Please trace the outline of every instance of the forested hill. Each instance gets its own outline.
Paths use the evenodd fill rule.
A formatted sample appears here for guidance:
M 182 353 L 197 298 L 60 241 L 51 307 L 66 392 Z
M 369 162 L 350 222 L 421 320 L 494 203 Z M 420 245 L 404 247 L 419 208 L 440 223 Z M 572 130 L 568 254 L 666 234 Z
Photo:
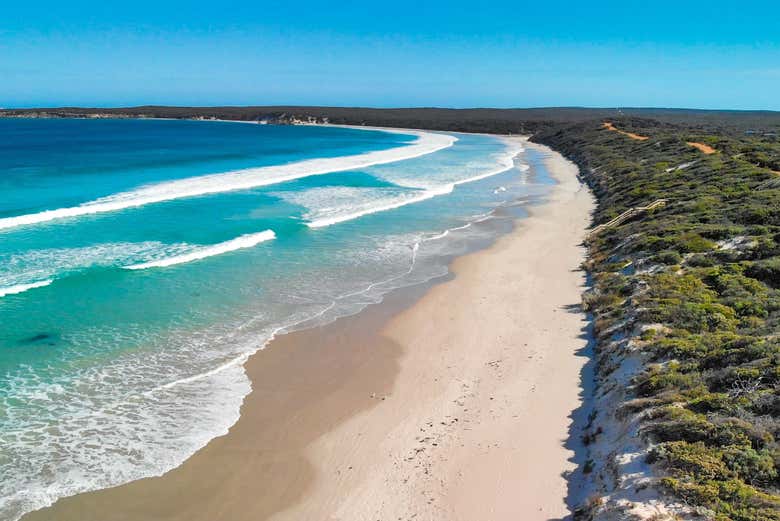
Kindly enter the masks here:
M 744 131 L 757 129 L 780 131 L 780 112 L 764 111 L 721 111 L 681 109 L 635 108 L 581 108 L 575 107 L 507 109 L 478 108 L 470 109 L 422 108 L 399 108 L 395 109 L 291 106 L 195 107 L 141 106 L 124 108 L 81 108 L 73 107 L 0 110 L 0 117 L 119 117 L 197 119 L 219 119 L 281 123 L 308 122 L 379 126 L 472 132 L 530 134 L 557 125 L 613 118 L 632 117 L 650 119 L 669 124 L 693 125 L 709 129 L 732 128 Z
M 747 132 L 722 121 L 714 125 L 675 124 L 638 118 L 614 119 L 556 126 L 533 137 L 579 163 L 582 174 L 598 196 L 595 224 L 607 223 L 628 210 L 662 200 L 653 210 L 631 212 L 626 220 L 599 229 L 587 239 L 592 287 L 583 300 L 595 321 L 598 384 L 593 420 L 583 436 L 590 453 L 585 469 L 593 494 L 577 513 L 583 519 L 606 519 L 617 512 L 634 514 L 660 504 L 673 514 L 707 519 L 751 521 L 780 519 L 780 214 L 780 140 L 771 128 Z

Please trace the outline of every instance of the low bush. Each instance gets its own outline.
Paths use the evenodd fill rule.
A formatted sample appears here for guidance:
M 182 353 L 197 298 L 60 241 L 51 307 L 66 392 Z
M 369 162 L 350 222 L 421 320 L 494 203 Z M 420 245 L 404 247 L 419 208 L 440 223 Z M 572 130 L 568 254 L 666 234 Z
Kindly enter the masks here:
M 607 376 L 614 367 L 614 325 L 626 324 L 640 335 L 631 346 L 644 356 L 645 367 L 634 379 L 617 413 L 620 418 L 639 414 L 640 434 L 656 445 L 647 459 L 666 474 L 662 486 L 690 506 L 706 509 L 706 517 L 721 521 L 780 521 L 780 451 L 777 440 L 780 436 L 780 181 L 762 165 L 780 165 L 780 143 L 720 127 L 706 131 L 634 119 L 623 122 L 652 138 L 640 145 L 614 132 L 601 132 L 600 122 L 571 125 L 533 137 L 574 158 L 599 199 L 595 222 L 605 222 L 628 208 L 645 205 L 655 198 L 667 198 L 667 206 L 631 219 L 592 238 L 588 243 L 593 289 L 584 299 L 595 319 L 598 338 L 597 355 L 608 348 L 610 364 L 599 369 Z M 710 143 L 721 153 L 705 156 L 685 144 L 687 140 Z M 632 274 L 621 268 L 630 261 L 636 268 Z

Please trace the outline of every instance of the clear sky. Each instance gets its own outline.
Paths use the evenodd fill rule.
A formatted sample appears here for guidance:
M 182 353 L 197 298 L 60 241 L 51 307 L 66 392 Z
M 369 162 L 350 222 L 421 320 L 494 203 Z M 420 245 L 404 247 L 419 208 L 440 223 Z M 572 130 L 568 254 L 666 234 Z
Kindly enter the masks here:
M 544 106 L 648 106 L 780 110 L 780 1 L 634 1 L 456 0 L 324 1 L 142 0 L 16 0 L 5 2 L 0 11 L 0 107 L 80 105 L 85 106 L 123 106 L 145 104 L 198 105 L 296 104 L 386 106 L 515 107 Z

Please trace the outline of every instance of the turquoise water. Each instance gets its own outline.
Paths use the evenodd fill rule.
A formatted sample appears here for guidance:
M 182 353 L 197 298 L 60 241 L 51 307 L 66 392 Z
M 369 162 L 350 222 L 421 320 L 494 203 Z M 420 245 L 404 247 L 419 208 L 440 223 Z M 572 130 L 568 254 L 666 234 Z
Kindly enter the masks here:
M 429 280 L 447 274 L 447 260 L 510 226 L 497 224 L 502 213 L 518 211 L 549 187 L 534 153 L 513 142 L 486 136 L 209 122 L 116 120 L 0 120 L 0 399 L 0 519 L 12 519 L 63 496 L 164 473 L 232 425 L 250 385 L 240 364 L 275 334 L 322 323 L 356 312 L 394 288 Z

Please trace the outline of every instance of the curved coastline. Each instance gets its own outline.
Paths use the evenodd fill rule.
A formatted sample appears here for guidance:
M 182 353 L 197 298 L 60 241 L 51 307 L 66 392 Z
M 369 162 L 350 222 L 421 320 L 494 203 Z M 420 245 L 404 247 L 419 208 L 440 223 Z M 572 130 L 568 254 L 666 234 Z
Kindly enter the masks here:
M 48 504 L 60 498 L 90 490 L 98 490 L 113 486 L 126 480 L 117 480 L 115 476 L 107 476 L 97 481 L 67 483 L 62 489 L 49 489 L 40 491 L 30 496 L 26 495 L 21 498 L 14 496 L 10 498 L 17 503 L 21 500 L 26 505 L 22 512 Z M 241 366 L 252 354 L 266 345 L 268 336 L 264 332 L 262 337 L 240 356 L 225 363 L 207 372 L 174 381 L 161 380 L 162 385 L 157 389 L 149 391 L 157 396 L 157 391 L 164 392 L 173 387 L 203 379 L 224 371 L 224 375 L 234 374 L 241 371 Z M 409 281 L 396 281 L 410 273 L 414 266 L 413 261 L 410 270 L 388 279 L 375 282 L 359 291 L 336 297 L 351 302 L 356 295 L 361 309 L 386 293 L 399 285 L 417 283 Z M 331 312 L 335 302 L 315 314 L 301 320 L 297 319 L 293 322 L 278 328 L 271 334 L 270 338 L 287 331 L 311 327 L 318 323 L 333 320 L 347 312 L 347 314 L 357 312 L 346 310 Z M 137 474 L 129 479 L 141 479 L 145 476 L 164 472 L 180 464 L 182 459 L 170 462 L 166 461 L 148 473 Z M 227 414 L 229 421 L 222 430 L 208 432 L 210 436 L 192 450 L 198 450 L 215 436 L 220 436 L 226 433 L 229 426 L 237 420 L 238 406 L 236 406 L 235 417 Z M 431 237 L 421 237 L 420 242 L 426 242 L 459 230 L 468 228 L 470 226 L 456 226 L 451 229 Z M 474 223 L 486 220 L 483 214 L 473 216 Z M 188 447 L 182 458 L 192 455 Z M 238 396 L 239 401 L 248 391 Z M 491 172 L 492 176 L 501 172 Z M 118 263 L 118 268 L 124 265 Z M 439 277 L 440 273 L 433 276 Z M 146 396 L 147 392 L 141 393 Z
M 548 241 L 574 237 L 587 226 L 590 200 L 581 193 L 570 169 L 550 168 L 559 183 L 549 201 L 532 211 L 533 218 L 522 220 L 518 228 L 486 250 L 460 257 L 451 266 L 456 278 L 431 287 L 431 283 L 394 291 L 384 302 L 326 326 L 280 335 L 259 355 L 252 356 L 245 365 L 254 388 L 243 404 L 241 417 L 226 436 L 216 438 L 182 465 L 159 478 L 148 478 L 103 491 L 91 492 L 58 501 L 53 507 L 29 514 L 23 519 L 76 519 L 88 512 L 104 519 L 211 519 L 228 508 L 231 519 L 310 518 L 347 511 L 373 515 L 375 508 L 387 514 L 386 493 L 407 494 L 417 508 L 426 509 L 411 493 L 419 495 L 425 480 L 415 474 L 408 487 L 381 489 L 381 481 L 393 478 L 393 468 L 383 463 L 374 471 L 356 455 L 369 448 L 380 427 L 393 429 L 398 425 L 418 425 L 431 410 L 421 409 L 399 418 L 396 396 L 411 376 L 421 389 L 421 404 L 442 406 L 452 390 L 421 381 L 413 366 L 422 361 L 410 349 L 408 334 L 418 328 L 433 303 L 459 294 L 467 283 L 468 292 L 479 290 L 474 270 L 488 263 L 507 267 L 506 251 L 526 247 L 521 243 L 532 235 L 535 246 L 552 247 Z M 577 385 L 569 383 L 563 404 L 545 416 L 557 433 L 575 402 Z M 559 481 L 544 495 L 553 508 L 546 515 L 562 508 L 555 498 L 560 490 L 560 469 L 549 464 L 544 476 L 555 473 Z M 554 275 L 560 276 L 559 265 L 577 266 L 577 246 L 564 242 L 566 256 L 555 263 Z M 406 446 L 419 447 L 418 439 L 407 440 L 391 432 L 396 457 Z M 567 276 L 566 298 L 579 294 L 579 273 Z M 569 376 L 580 369 L 573 350 L 562 354 Z M 558 235 L 540 238 L 537 221 L 542 216 Z M 562 335 L 579 334 L 580 319 L 573 318 Z M 316 357 L 305 347 L 314 341 L 322 344 Z M 530 295 L 516 295 L 517 305 L 529 306 Z M 552 458 L 566 466 L 566 450 Z M 500 330 L 509 317 L 492 322 Z M 176 499 L 187 491 L 188 506 Z M 436 240 L 446 236 L 450 230 L 426 239 Z M 564 211 L 573 196 L 578 204 Z M 520 397 L 534 399 L 526 388 Z M 541 269 L 523 263 L 519 269 Z M 334 342 L 345 348 L 327 350 Z M 434 334 L 433 351 L 440 349 Z M 328 500 L 322 498 L 335 492 L 337 496 Z M 365 420 L 354 430 L 358 417 Z M 355 434 L 361 442 L 354 446 Z

